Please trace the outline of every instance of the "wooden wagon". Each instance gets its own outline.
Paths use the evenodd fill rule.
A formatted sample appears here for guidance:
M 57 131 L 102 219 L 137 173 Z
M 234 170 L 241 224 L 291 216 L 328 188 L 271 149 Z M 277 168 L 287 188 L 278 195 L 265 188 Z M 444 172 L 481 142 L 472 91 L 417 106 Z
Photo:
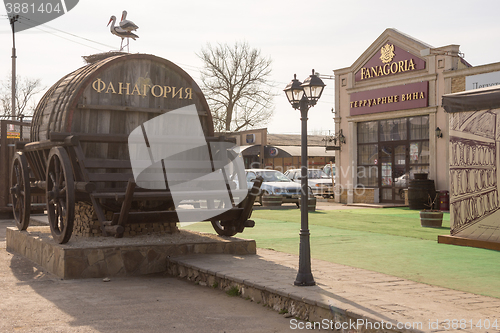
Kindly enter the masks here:
M 149 55 L 122 55 L 106 58 L 83 67 L 60 80 L 43 97 L 36 109 L 31 132 L 31 143 L 17 143 L 17 150 L 11 166 L 11 184 L 10 191 L 15 219 L 19 229 L 24 230 L 29 226 L 31 195 L 46 194 L 48 219 L 54 239 L 60 243 L 68 242 L 72 234 L 75 215 L 75 203 L 84 202 L 92 204 L 103 235 L 121 237 L 127 225 L 140 223 L 165 222 L 179 222 L 179 204 L 185 203 L 191 207 L 182 211 L 184 221 L 190 217 L 207 216 L 206 221 L 210 221 L 218 234 L 231 237 L 246 227 L 253 227 L 254 223 L 250 218 L 254 201 L 261 184 L 261 179 L 256 180 L 252 189 L 247 189 L 245 175 L 229 172 L 224 168 L 217 169 L 213 161 L 216 154 L 220 163 L 231 164 L 237 156 L 231 149 L 221 149 L 217 152 L 210 149 L 210 142 L 231 142 L 223 137 L 215 137 L 209 109 L 204 97 L 196 83 L 181 69 L 167 60 Z M 127 147 L 128 139 L 132 130 L 154 118 L 187 105 L 194 105 L 197 111 L 202 130 L 210 151 L 212 173 L 226 180 L 224 188 L 184 188 L 181 193 L 182 200 L 174 201 L 173 193 L 167 184 L 163 189 L 148 189 L 137 186 Z M 188 168 L 184 167 L 178 172 L 196 174 L 200 172 L 201 161 L 193 160 Z M 217 199 L 229 194 L 230 202 Z M 194 201 L 189 198 L 200 198 L 200 191 L 204 199 Z M 210 177 L 202 181 L 211 182 Z

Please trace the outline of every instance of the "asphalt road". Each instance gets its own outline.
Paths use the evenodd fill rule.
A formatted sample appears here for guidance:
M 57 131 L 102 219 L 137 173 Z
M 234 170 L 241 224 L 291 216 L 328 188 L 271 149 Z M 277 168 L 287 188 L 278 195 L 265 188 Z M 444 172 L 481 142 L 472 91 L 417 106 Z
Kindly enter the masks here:
M 12 221 L 0 220 L 0 332 L 190 332 L 290 332 L 290 320 L 270 309 L 259 304 L 237 297 L 231 297 L 221 291 L 161 275 L 127 278 L 113 278 L 108 283 L 101 279 L 63 280 L 42 270 L 27 259 L 6 251 L 5 228 L 14 225 Z

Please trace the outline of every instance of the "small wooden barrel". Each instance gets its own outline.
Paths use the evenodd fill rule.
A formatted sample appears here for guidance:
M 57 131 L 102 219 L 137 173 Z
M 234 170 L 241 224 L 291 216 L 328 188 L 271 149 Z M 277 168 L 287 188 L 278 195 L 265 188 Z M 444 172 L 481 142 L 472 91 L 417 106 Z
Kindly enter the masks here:
M 262 200 L 262 206 L 267 207 L 274 207 L 281 206 L 283 198 L 281 196 L 269 195 L 263 195 Z
M 429 227 L 438 228 L 442 226 L 443 212 L 437 211 L 421 211 L 420 214 L 421 226 L 424 227 Z

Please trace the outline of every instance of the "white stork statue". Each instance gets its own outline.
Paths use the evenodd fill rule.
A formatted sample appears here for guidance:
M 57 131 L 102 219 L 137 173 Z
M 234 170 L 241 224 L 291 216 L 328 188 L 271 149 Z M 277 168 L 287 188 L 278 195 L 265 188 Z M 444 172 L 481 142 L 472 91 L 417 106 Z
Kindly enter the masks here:
M 120 21 L 119 25 L 122 29 L 130 32 L 133 31 L 137 30 L 139 28 L 135 23 L 131 21 L 126 19 L 127 15 L 127 11 L 125 9 L 122 13 L 121 21 Z
M 130 31 L 125 30 L 119 27 L 115 27 L 116 20 L 116 16 L 111 16 L 109 23 L 108 21 L 108 26 L 111 22 L 110 32 L 115 35 L 121 38 L 122 40 L 120 47 L 120 51 L 122 51 L 126 45 L 128 51 L 129 42 L 129 38 L 131 38 L 134 40 L 140 37 Z M 123 41 L 126 37 L 127 39 L 127 43 L 125 46 L 121 46 L 123 45 Z

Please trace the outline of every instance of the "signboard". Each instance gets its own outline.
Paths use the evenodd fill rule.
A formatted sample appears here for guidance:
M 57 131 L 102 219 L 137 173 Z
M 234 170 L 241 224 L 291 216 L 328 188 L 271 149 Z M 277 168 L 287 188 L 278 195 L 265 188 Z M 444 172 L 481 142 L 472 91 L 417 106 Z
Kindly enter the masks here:
M 410 161 L 413 162 L 418 162 L 419 156 L 419 154 L 418 143 L 411 143 L 410 146 Z
M 391 87 L 353 93 L 350 96 L 350 116 L 391 111 L 427 107 L 428 105 L 428 96 L 429 82 L 427 81 Z
M 246 137 L 246 142 L 247 144 L 251 144 L 255 143 L 255 134 L 247 134 Z
M 274 147 L 270 147 L 272 148 L 269 148 L 269 156 L 272 157 L 276 157 L 278 154 L 278 149 Z
M 393 44 L 387 43 L 355 74 L 355 81 L 363 81 L 376 78 L 398 74 L 418 70 L 425 69 L 426 65 L 425 61 L 404 50 Z
M 20 139 L 20 132 L 12 131 L 7 131 L 7 139 Z
M 470 76 L 466 76 L 466 90 L 478 89 L 493 86 L 500 85 L 500 71 L 496 71 L 498 72 L 493 72 L 475 75 Z

